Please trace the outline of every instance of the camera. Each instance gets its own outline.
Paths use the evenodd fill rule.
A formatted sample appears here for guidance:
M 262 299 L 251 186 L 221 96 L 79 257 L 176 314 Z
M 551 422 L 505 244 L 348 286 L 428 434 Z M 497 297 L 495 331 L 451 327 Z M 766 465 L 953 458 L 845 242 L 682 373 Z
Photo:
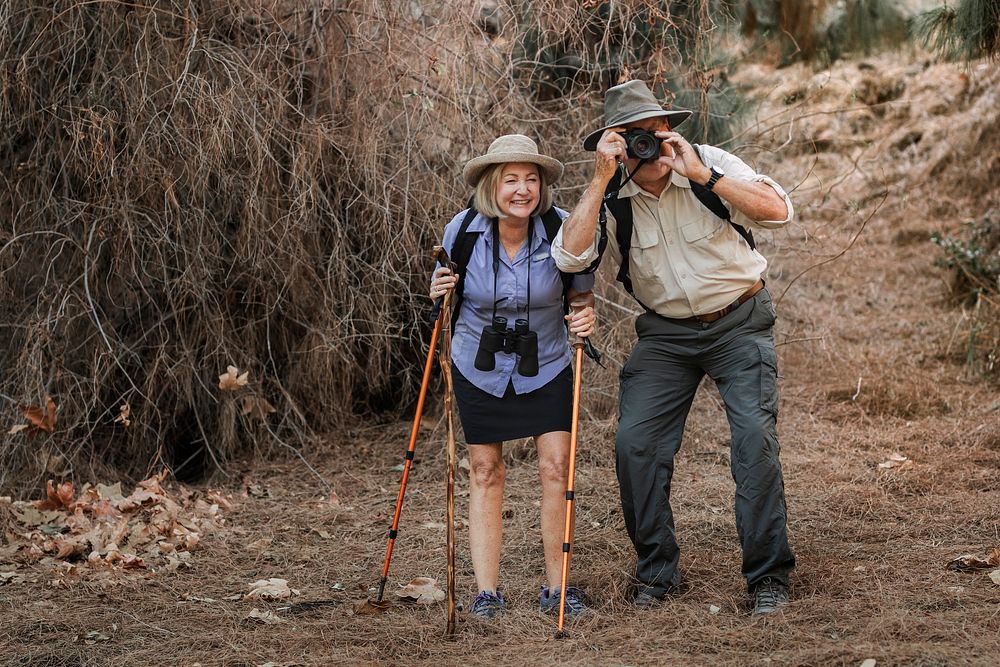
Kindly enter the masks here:
M 625 133 L 624 137 L 627 147 L 627 155 L 632 158 L 646 160 L 653 159 L 659 156 L 662 139 L 656 137 L 653 131 L 637 128 L 632 128 Z
M 516 319 L 514 329 L 507 328 L 508 319 L 501 316 L 494 316 L 490 325 L 484 326 L 475 359 L 475 368 L 482 371 L 492 371 L 495 367 L 495 353 L 519 354 L 518 373 L 523 376 L 530 377 L 538 374 L 538 358 L 537 333 L 529 330 L 527 319 Z

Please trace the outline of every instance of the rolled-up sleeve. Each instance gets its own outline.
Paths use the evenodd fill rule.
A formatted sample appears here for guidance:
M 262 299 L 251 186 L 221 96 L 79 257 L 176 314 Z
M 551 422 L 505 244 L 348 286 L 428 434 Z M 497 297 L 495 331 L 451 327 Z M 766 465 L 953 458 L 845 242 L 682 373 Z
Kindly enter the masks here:
M 720 149 L 714 147 L 704 146 L 703 150 L 709 166 L 715 165 L 720 167 L 727 176 L 750 182 L 759 182 L 764 183 L 771 187 L 785 202 L 787 213 L 786 218 L 779 220 L 754 220 L 737 210 L 732 211 L 733 222 L 742 226 L 759 227 L 767 229 L 773 229 L 780 228 L 790 223 L 794 216 L 794 210 L 790 198 L 782 187 L 770 177 L 758 173 L 737 156 Z M 736 207 L 729 206 L 731 210 Z
M 595 238 L 593 244 L 587 248 L 579 255 L 575 255 L 567 251 L 563 246 L 563 231 L 561 227 L 554 241 L 551 246 L 551 254 L 558 268 L 562 271 L 569 273 L 575 273 L 587 269 L 598 256 L 599 232 L 595 234 Z

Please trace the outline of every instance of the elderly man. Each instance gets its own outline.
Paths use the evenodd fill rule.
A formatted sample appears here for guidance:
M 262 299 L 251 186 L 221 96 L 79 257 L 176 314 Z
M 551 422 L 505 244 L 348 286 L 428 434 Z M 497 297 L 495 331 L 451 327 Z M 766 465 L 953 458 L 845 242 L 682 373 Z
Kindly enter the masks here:
M 619 267 L 618 278 L 646 311 L 636 319 L 637 343 L 620 373 L 620 423 L 616 440 L 616 461 L 622 507 L 628 532 L 637 553 L 635 606 L 641 609 L 655 606 L 680 587 L 679 554 L 669 496 L 675 455 L 680 446 L 686 418 L 701 379 L 707 374 L 718 386 L 731 428 L 731 471 L 736 484 L 735 515 L 743 556 L 742 572 L 747 582 L 754 614 L 772 613 L 788 602 L 788 578 L 795 562 L 786 532 L 786 508 L 776 428 L 778 406 L 777 367 L 772 329 L 777 315 L 762 279 L 768 262 L 755 248 L 749 227 L 781 228 L 793 218 L 791 201 L 779 185 L 728 152 L 712 146 L 694 147 L 673 129 L 692 114 L 688 110 L 663 108 L 642 81 L 633 80 L 606 91 L 604 126 L 587 136 L 583 148 L 596 151 L 592 180 L 551 247 L 558 268 L 569 273 L 587 268 L 606 247 Z

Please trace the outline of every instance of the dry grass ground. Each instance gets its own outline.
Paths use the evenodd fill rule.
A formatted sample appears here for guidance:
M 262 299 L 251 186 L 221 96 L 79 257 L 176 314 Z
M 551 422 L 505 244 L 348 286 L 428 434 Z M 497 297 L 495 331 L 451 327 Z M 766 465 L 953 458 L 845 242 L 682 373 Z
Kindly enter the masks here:
M 947 279 L 934 265 L 930 231 L 952 229 L 998 199 L 995 185 L 976 184 L 962 164 L 976 154 L 986 166 L 997 164 L 997 66 L 968 70 L 883 58 L 864 69 L 848 62 L 820 75 L 802 69 L 749 71 L 746 82 L 767 93 L 759 128 L 760 159 L 781 182 L 795 185 L 800 218 L 791 231 L 762 240 L 761 248 L 772 260 L 770 287 L 781 299 L 777 334 L 782 370 L 781 437 L 791 535 L 798 559 L 789 609 L 773 618 L 754 620 L 747 613 L 734 523 L 726 421 L 711 384 L 697 397 L 675 475 L 674 503 L 688 591 L 655 611 L 636 613 L 624 600 L 633 559 L 617 504 L 612 422 L 587 420 L 579 459 L 576 543 L 571 577 L 595 597 L 594 615 L 570 625 L 569 639 L 553 640 L 554 622 L 535 611 L 542 570 L 534 455 L 523 443 L 510 446 L 502 581 L 511 609 L 501 620 L 484 625 L 462 617 L 457 638 L 444 639 L 444 606 L 396 606 L 379 617 L 353 613 L 378 581 L 408 426 L 375 427 L 317 442 L 307 457 L 333 486 L 340 504 L 328 502 L 328 489 L 297 463 L 250 465 L 221 486 L 237 500 L 225 526 L 192 555 L 192 567 L 168 574 L 132 573 L 110 583 L 88 577 L 54 587 L 50 571 L 14 555 L 25 581 L 0 587 L 0 663 L 22 666 L 120 665 L 531 664 L 632 665 L 858 665 L 869 657 L 881 665 L 995 665 L 1000 659 L 1000 587 L 983 574 L 951 571 L 946 564 L 961 553 L 985 554 L 1000 543 L 1000 393 L 963 366 L 961 314 L 949 300 Z M 434 410 L 425 422 L 392 566 L 390 587 L 420 575 L 444 579 L 444 429 Z M 281 604 L 222 599 L 246 591 L 250 581 L 281 577 L 302 593 L 293 601 L 334 600 L 330 605 L 280 612 Z M 466 602 L 474 591 L 466 535 L 459 531 L 458 590 Z M 272 625 L 246 620 L 251 608 L 274 611 L 284 622 Z M 608 374 L 588 369 L 584 385 L 608 392 Z M 864 91 L 883 82 L 894 99 L 864 101 Z M 626 328 L 617 309 L 605 308 L 606 330 Z M 846 248 L 857 235 L 857 242 L 840 258 L 797 277 L 802 271 Z M 909 457 L 908 465 L 879 468 L 892 452 Z M 465 515 L 467 479 L 459 478 L 459 516 Z M 800 120 L 761 133 L 782 120 L 781 112 Z M 808 126 L 808 118 L 821 119 L 828 127 Z

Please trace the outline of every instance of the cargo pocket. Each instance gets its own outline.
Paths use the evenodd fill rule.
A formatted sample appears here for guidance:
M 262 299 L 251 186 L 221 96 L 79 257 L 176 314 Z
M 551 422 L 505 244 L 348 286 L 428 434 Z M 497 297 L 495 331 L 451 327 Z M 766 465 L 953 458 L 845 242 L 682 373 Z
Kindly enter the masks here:
M 659 230 L 654 227 L 644 227 L 634 226 L 633 246 L 630 250 L 630 273 L 641 278 L 651 278 L 655 277 L 658 264 L 658 255 L 663 251 L 658 247 L 660 243 Z
M 778 411 L 779 395 L 777 380 L 778 374 L 776 353 L 773 346 L 757 344 L 761 358 L 760 373 L 760 408 L 776 416 Z
M 687 243 L 690 251 L 698 255 L 701 264 L 707 267 L 725 266 L 733 261 L 733 255 L 736 245 L 727 233 L 732 227 L 717 218 L 712 217 L 707 219 L 701 218 L 685 225 L 681 229 L 684 239 Z

